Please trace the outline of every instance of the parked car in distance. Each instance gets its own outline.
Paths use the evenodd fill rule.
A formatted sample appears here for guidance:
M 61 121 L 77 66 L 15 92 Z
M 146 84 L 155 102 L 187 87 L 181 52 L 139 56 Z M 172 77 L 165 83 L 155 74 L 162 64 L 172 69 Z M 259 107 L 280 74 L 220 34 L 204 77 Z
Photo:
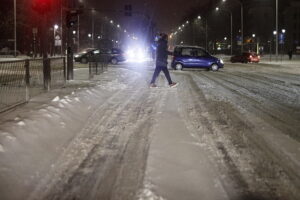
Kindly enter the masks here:
M 171 63 L 172 68 L 176 69 L 177 70 L 181 70 L 184 68 L 204 68 L 208 70 L 217 71 L 220 69 L 218 68 L 223 68 L 224 64 L 222 60 L 211 55 L 207 52 L 204 48 L 196 46 L 176 46 L 174 49 L 172 64 Z
M 84 64 L 89 62 L 89 58 L 93 55 L 94 55 L 94 51 L 98 51 L 97 50 L 96 48 L 88 48 L 86 49 L 85 49 L 78 53 L 74 55 L 74 59 L 76 63 L 77 62 L 84 63 Z
M 126 60 L 125 57 L 124 52 L 120 49 L 116 48 L 108 49 L 102 49 L 88 48 L 79 53 L 75 55 L 75 62 L 87 63 L 90 61 L 94 61 L 99 60 L 103 58 L 109 62 L 113 64 L 117 64 Z
M 260 60 L 260 56 L 253 52 L 244 52 L 243 54 L 239 55 L 232 56 L 230 60 L 232 63 L 239 62 L 244 63 L 253 62 L 258 63 Z

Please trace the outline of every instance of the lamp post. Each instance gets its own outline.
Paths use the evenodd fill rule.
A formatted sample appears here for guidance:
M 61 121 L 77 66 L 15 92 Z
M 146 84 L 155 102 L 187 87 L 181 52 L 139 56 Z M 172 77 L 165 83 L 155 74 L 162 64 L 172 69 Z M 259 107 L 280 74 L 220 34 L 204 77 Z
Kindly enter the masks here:
M 232 56 L 233 53 L 233 48 L 232 50 L 233 42 L 233 21 L 232 12 L 226 9 L 222 9 L 224 11 L 229 13 L 230 14 L 230 18 L 231 30 L 231 44 L 230 49 L 231 51 L 230 52 Z M 221 9 L 219 7 L 216 7 L 216 11 L 218 11 Z M 223 1 L 224 3 L 224 0 Z
M 278 0 L 276 0 L 276 33 L 278 33 Z M 276 34 L 276 61 L 278 61 L 278 34 Z
M 240 14 L 241 12 L 241 53 L 243 53 L 244 49 L 244 13 L 243 15 L 244 11 L 242 0 L 236 0 L 236 3 L 237 1 L 240 5 L 241 9 Z M 222 2 L 226 2 L 226 0 L 222 0 Z
M 16 27 L 17 29 L 16 16 L 16 0 L 14 0 L 14 55 L 16 58 L 17 54 L 17 35 L 16 31 L 17 33 Z
M 94 16 L 95 11 L 96 10 L 92 9 L 92 32 L 91 36 L 92 40 L 92 46 L 94 49 L 94 36 L 95 32 L 94 34 L 95 29 Z

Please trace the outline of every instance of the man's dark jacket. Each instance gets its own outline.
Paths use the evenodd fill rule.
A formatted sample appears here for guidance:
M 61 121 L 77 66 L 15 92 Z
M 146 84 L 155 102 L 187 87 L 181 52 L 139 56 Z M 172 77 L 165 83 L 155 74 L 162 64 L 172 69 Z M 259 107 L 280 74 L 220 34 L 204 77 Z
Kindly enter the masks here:
M 167 67 L 168 61 L 167 63 L 168 57 L 168 55 L 172 55 L 172 53 L 168 51 L 168 45 L 167 40 L 162 39 L 161 38 L 158 42 L 156 53 L 156 65 L 162 67 Z

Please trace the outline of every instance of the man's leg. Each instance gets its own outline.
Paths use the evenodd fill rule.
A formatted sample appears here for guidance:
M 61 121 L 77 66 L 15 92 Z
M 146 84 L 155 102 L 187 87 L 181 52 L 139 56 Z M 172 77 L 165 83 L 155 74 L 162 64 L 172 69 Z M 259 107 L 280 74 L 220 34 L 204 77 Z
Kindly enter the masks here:
M 160 66 L 156 66 L 152 79 L 150 83 L 150 84 L 154 84 L 156 80 L 156 78 L 157 78 L 159 74 L 162 69 Z
M 167 67 L 162 67 L 162 69 L 161 69 L 164 73 L 169 83 L 169 85 L 173 83 L 170 76 L 169 71 Z

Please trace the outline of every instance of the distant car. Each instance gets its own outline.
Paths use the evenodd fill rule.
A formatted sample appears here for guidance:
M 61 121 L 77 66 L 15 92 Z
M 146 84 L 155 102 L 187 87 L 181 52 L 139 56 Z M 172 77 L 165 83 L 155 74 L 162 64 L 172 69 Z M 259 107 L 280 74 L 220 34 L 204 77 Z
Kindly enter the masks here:
M 253 52 L 245 52 L 241 55 L 236 55 L 231 57 L 230 61 L 233 63 L 237 62 L 246 63 L 251 62 L 258 63 L 260 60 L 260 56 Z
M 95 48 L 87 48 L 76 54 L 75 54 L 74 58 L 75 62 L 86 63 L 90 62 L 89 61 L 89 58 L 94 55 L 94 51 L 95 51 L 99 50 Z
M 124 52 L 120 49 L 116 48 L 108 49 L 102 49 L 88 48 L 90 49 L 85 49 L 85 50 L 75 55 L 75 62 L 87 63 L 90 61 L 100 60 L 98 58 L 105 57 L 107 61 L 115 65 L 116 64 L 117 64 L 126 60 L 125 57 Z
M 224 64 L 222 60 L 211 55 L 207 52 L 204 48 L 195 46 L 176 46 L 174 50 L 173 56 L 172 67 L 173 68 L 177 70 L 181 70 L 184 68 L 204 68 L 209 70 L 218 71 L 219 69 L 224 67 Z

